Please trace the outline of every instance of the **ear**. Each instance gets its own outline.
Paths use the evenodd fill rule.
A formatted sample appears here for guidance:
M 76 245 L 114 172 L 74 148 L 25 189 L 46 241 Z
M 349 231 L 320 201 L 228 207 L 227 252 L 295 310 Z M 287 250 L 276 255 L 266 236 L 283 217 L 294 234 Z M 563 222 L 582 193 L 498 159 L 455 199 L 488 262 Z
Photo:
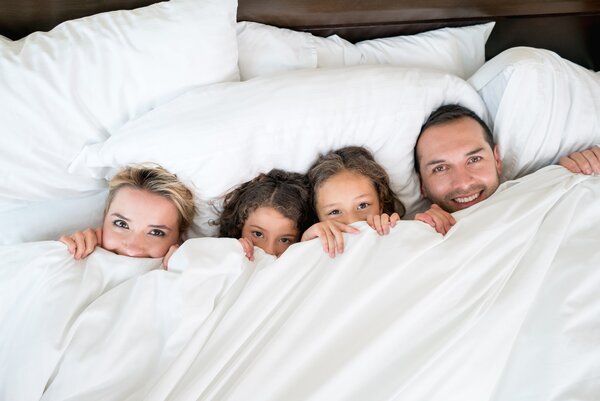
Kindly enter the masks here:
M 418 172 L 417 175 L 419 179 L 420 189 L 420 193 L 423 198 L 427 198 L 427 194 L 425 188 L 423 184 L 423 181 L 420 174 Z
M 497 169 L 499 176 L 502 172 L 502 166 L 503 168 L 502 160 L 500 155 L 499 146 L 496 144 L 494 147 L 494 151 L 493 151 Z

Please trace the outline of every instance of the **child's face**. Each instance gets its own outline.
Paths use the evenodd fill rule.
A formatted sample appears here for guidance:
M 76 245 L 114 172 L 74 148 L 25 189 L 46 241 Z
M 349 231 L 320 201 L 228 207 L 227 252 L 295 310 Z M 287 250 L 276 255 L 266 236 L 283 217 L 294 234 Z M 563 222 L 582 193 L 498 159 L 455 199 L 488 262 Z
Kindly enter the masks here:
M 259 247 L 267 253 L 279 257 L 289 246 L 297 241 L 299 234 L 298 230 L 294 221 L 284 216 L 272 207 L 260 207 L 250 213 L 244 224 L 242 231 L 242 237 L 251 241 L 253 245 Z
M 365 221 L 369 215 L 382 214 L 382 209 L 377 192 L 370 178 L 355 172 L 347 171 L 343 171 L 331 177 L 323 182 L 316 192 L 316 209 L 318 217 L 320 221 L 329 220 L 336 220 L 345 224 L 350 224 L 357 221 Z
M 142 190 L 125 187 L 117 191 L 111 203 L 104 219 L 102 235 L 102 247 L 117 254 L 134 257 L 146 257 L 157 258 L 165 256 L 171 246 L 178 243 L 180 237 L 178 219 L 178 212 L 176 206 L 169 200 L 161 196 Z

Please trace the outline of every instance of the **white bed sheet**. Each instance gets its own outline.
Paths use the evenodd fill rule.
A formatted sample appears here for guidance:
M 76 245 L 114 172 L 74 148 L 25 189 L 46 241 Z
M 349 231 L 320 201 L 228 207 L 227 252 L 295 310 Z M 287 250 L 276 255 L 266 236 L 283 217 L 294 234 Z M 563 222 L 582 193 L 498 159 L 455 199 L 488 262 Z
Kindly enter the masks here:
M 236 239 L 199 239 L 186 242 L 170 263 L 172 271 L 145 270 L 157 266 L 157 261 L 123 258 L 100 250 L 82 262 L 73 261 L 59 243 L 40 243 L 0 248 L 0 315 L 2 322 L 20 321 L 19 331 L 4 323 L 0 332 L 0 399 L 39 399 L 39 389 L 46 389 L 43 400 L 218 400 L 571 400 L 596 400 L 600 390 L 600 349 L 598 343 L 600 324 L 600 249 L 597 245 L 600 222 L 600 177 L 573 175 L 556 165 L 502 186 L 493 197 L 456 215 L 458 222 L 445 238 L 421 222 L 403 221 L 387 237 L 380 237 L 362 222 L 360 235 L 349 236 L 345 254 L 332 260 L 321 251 L 318 240 L 294 245 L 278 260 L 259 251 L 255 263 L 247 262 Z M 46 354 L 55 370 L 34 369 Z M 85 295 L 97 290 L 96 300 L 74 295 L 77 288 Z M 121 277 L 110 290 L 105 284 L 108 277 Z M 53 279 L 43 280 L 35 269 L 40 269 Z M 82 280 L 78 288 L 67 278 Z M 16 301 L 22 291 L 28 298 Z M 29 283 L 38 283 L 34 294 Z

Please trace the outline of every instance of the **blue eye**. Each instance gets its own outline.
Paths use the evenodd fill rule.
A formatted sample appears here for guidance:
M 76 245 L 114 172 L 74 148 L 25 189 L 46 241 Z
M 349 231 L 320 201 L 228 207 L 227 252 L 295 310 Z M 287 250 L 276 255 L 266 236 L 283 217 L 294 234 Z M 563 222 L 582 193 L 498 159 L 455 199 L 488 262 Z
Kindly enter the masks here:
M 158 229 L 152 229 L 149 234 L 152 236 L 162 237 L 166 235 L 167 234 L 163 231 Z
M 126 229 L 130 228 L 129 227 L 126 221 L 119 219 L 113 221 L 113 225 L 120 228 Z

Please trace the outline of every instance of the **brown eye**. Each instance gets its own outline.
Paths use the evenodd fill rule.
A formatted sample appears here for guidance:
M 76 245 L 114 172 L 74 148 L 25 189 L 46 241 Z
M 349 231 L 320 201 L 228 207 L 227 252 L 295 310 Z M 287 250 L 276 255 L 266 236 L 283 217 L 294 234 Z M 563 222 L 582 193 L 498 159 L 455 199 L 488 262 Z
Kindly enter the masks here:
M 129 228 L 127 222 L 123 220 L 119 219 L 113 221 L 113 225 L 120 228 L 127 229 Z

